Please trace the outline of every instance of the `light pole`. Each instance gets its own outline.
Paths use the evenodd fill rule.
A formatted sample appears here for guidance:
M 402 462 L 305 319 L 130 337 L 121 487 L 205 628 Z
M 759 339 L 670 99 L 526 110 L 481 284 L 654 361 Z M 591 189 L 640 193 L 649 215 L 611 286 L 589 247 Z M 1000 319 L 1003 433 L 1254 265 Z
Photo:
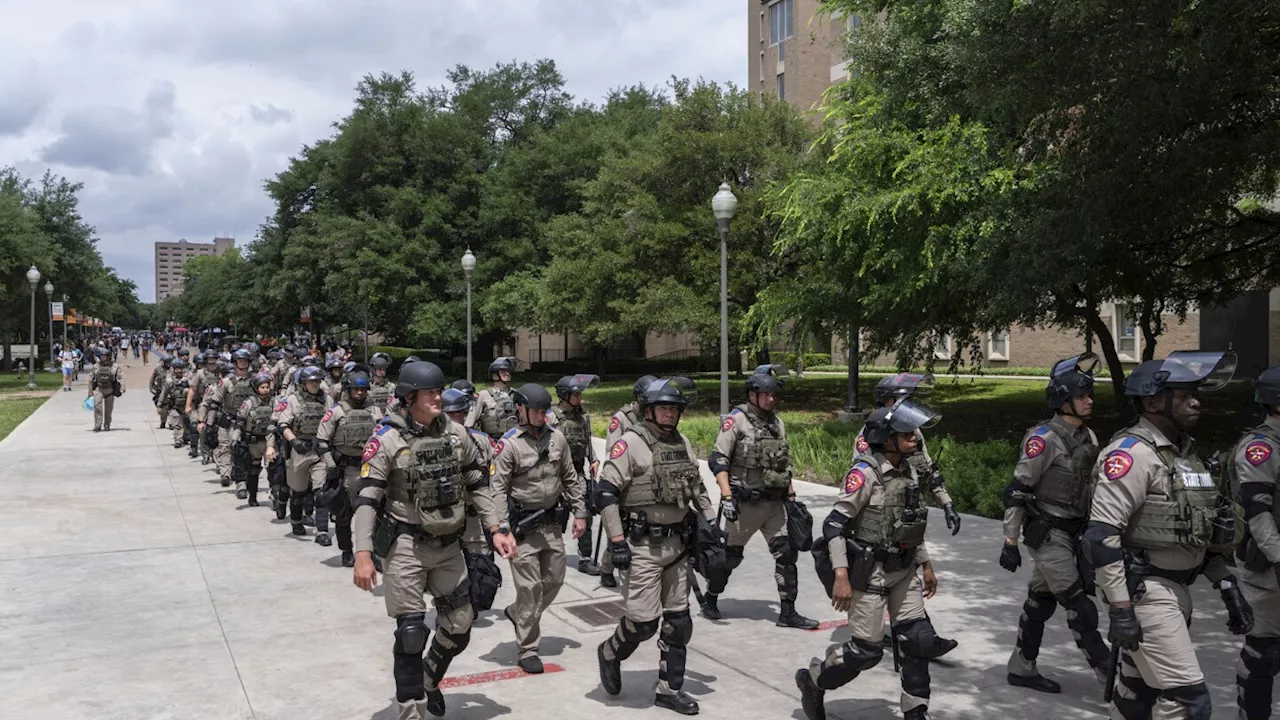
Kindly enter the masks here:
M 36 389 L 34 373 L 34 364 L 37 358 L 36 354 L 35 333 L 35 300 L 37 287 L 42 275 L 33 264 L 26 274 L 31 289 L 30 320 L 30 330 L 29 345 L 30 353 L 28 367 L 29 375 L 28 390 Z
M 61 297 L 63 304 L 63 323 L 64 327 L 63 336 L 63 343 L 62 343 L 64 350 L 68 349 L 68 309 L 66 296 L 64 292 Z
M 46 306 L 49 311 L 49 365 L 52 370 L 54 363 L 53 345 L 54 343 L 53 324 L 52 301 L 52 295 L 54 288 L 51 281 L 46 280 L 43 287 L 47 300 Z
M 720 241 L 720 358 L 721 389 L 720 396 L 720 414 L 722 418 L 729 412 L 728 365 L 727 281 L 727 240 L 730 223 L 736 211 L 738 202 L 727 183 L 722 183 L 711 202 L 714 215 L 719 229 Z
M 471 284 L 472 274 L 476 265 L 476 258 L 468 247 L 461 260 L 462 266 L 466 280 L 467 298 L 467 318 L 466 377 L 468 382 L 472 382 L 472 288 Z

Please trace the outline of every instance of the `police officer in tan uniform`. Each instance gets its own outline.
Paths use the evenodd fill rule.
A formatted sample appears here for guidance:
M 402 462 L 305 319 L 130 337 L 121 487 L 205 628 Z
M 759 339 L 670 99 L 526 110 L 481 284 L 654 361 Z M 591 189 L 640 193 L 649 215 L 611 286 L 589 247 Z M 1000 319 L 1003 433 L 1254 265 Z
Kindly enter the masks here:
M 328 508 L 314 506 L 314 493 L 325 485 L 326 469 L 317 452 L 316 439 L 320 424 L 327 410 L 326 397 L 321 389 L 324 373 L 317 367 L 304 367 L 299 374 L 296 390 L 279 405 L 268 446 L 275 448 L 278 436 L 288 445 L 287 478 L 289 489 L 289 511 L 293 534 L 298 537 L 306 534 L 304 516 L 315 511 L 316 543 L 326 544 L 328 529 Z M 325 536 L 325 541 L 320 540 L 321 535 Z
M 331 402 L 337 403 L 342 393 L 344 373 L 344 361 L 336 357 L 331 357 L 325 364 L 327 375 L 321 385 L 322 391 Z
M 955 641 L 938 638 L 923 601 L 936 593 L 937 581 L 924 541 L 928 515 L 916 467 L 908 458 L 917 451 L 918 431 L 939 421 L 939 415 L 906 399 L 894 406 L 874 410 L 863 429 L 869 452 L 858 457 L 845 477 L 841 493 L 823 525 L 822 549 L 829 554 L 831 596 L 835 610 L 847 611 L 852 640 L 829 648 L 824 660 L 815 659 L 795 674 L 805 715 L 811 720 L 825 719 L 824 693 L 845 685 L 882 660 L 884 620 L 887 609 L 894 641 L 901 656 L 901 709 L 906 720 L 927 719 L 930 690 L 929 661 L 955 648 Z
M 94 432 L 110 430 L 114 400 L 117 395 L 122 396 L 125 392 L 124 378 L 120 367 L 113 365 L 110 352 L 105 349 L 96 350 L 98 364 L 89 377 L 89 395 L 94 398 Z
M 236 414 L 243 403 L 253 392 L 251 384 L 253 354 L 244 349 L 238 349 L 233 354 L 234 370 L 214 386 L 213 391 L 204 406 L 205 423 L 218 425 L 218 444 L 213 453 L 222 485 L 229 486 L 234 480 L 238 499 L 248 498 L 244 477 L 234 470 L 232 459 L 233 447 L 232 432 L 238 422 Z M 245 468 L 243 461 L 239 467 Z
M 784 426 L 775 409 L 783 381 L 775 375 L 782 366 L 762 365 L 745 382 L 747 402 L 736 407 L 724 418 L 708 463 L 717 480 L 721 496 L 720 509 L 727 522 L 727 572 L 715 582 L 711 582 L 701 604 L 703 616 L 713 620 L 721 618 L 717 602 L 730 575 L 743 561 L 745 545 L 758 533 L 762 535 L 775 562 L 774 575 L 780 599 L 780 611 L 775 625 L 810 630 L 818 628 L 817 622 L 798 613 L 794 608 L 798 590 L 797 549 L 792 546 L 787 530 L 786 499 L 796 496 L 791 481 L 791 460 Z
M 645 375 L 638 379 L 633 386 L 633 402 L 620 408 L 611 418 L 606 430 L 605 447 L 610 448 L 633 426 L 644 422 L 644 397 L 647 386 L 658 379 L 651 375 Z M 618 582 L 613 573 L 612 554 L 608 552 L 603 552 L 599 566 L 601 586 L 608 588 L 618 588 Z
M 927 484 L 937 504 L 943 511 L 947 528 L 955 535 L 960 531 L 961 517 L 954 509 L 953 502 L 945 488 L 945 481 L 936 464 L 929 454 L 923 433 L 918 433 L 916 438 L 918 451 L 909 458 L 921 480 Z M 924 398 L 932 390 L 935 380 L 933 376 L 908 373 L 900 373 L 880 379 L 874 389 L 877 407 L 890 407 L 901 400 L 909 397 Z M 854 441 L 853 459 L 866 452 L 868 447 L 861 430 Z
M 1189 633 L 1192 609 L 1189 587 L 1201 573 L 1220 591 L 1228 612 L 1228 627 L 1234 634 L 1247 634 L 1253 626 L 1252 613 L 1227 565 L 1227 555 L 1234 541 L 1233 512 L 1197 452 L 1190 433 L 1200 417 L 1197 391 L 1220 388 L 1233 376 L 1236 359 L 1232 352 L 1173 352 L 1166 360 L 1145 361 L 1131 372 L 1125 383 L 1125 394 L 1133 399 L 1141 417 L 1136 424 L 1116 434 L 1103 450 L 1095 471 L 1096 481 L 1085 541 L 1095 571 L 1097 584 L 1110 606 L 1109 641 L 1123 651 L 1113 692 L 1112 719 L 1153 718 L 1161 720 L 1209 720 L 1212 716 L 1211 702 Z
M 372 385 L 369 392 L 369 403 L 385 415 L 388 409 L 388 403 L 393 395 L 394 387 L 387 378 L 387 372 L 390 367 L 392 359 L 387 353 L 377 352 L 369 359 L 369 365 L 372 369 Z
M 399 720 L 420 720 L 422 703 L 433 716 L 442 716 L 447 709 L 439 686 L 452 660 L 468 646 L 474 614 L 470 601 L 466 565 L 459 542 L 466 523 L 465 505 L 470 495 L 493 534 L 493 547 L 506 558 L 514 557 L 515 543 L 509 534 L 498 533 L 498 519 L 480 459 L 464 428 L 448 419 L 442 412 L 441 393 L 446 380 L 438 365 L 420 361 L 403 367 L 395 390 L 403 405 L 380 425 L 364 449 L 355 503 L 354 538 L 357 557 L 352 580 L 361 589 L 373 591 L 377 575 L 372 558 L 375 552 L 386 559 L 386 606 L 388 615 L 396 620 L 393 669 Z M 436 634 L 429 647 L 424 593 L 431 593 L 436 612 Z
M 517 553 L 510 563 L 516 594 L 515 602 L 506 609 L 506 616 L 513 623 L 518 649 L 518 664 L 526 672 L 536 674 L 544 671 L 538 652 L 541 617 L 557 596 L 564 582 L 566 557 L 562 534 L 568 519 L 572 517 L 572 536 L 576 539 L 584 533 L 586 512 L 583 480 L 574 469 L 570 447 L 562 432 L 546 425 L 546 413 L 552 404 L 550 394 L 538 384 L 525 384 L 513 393 L 520 425 L 506 432 L 497 445 L 491 481 L 501 531 L 513 533 L 518 543 Z
M 233 463 L 238 464 L 237 476 L 243 478 L 246 490 L 247 503 L 250 508 L 260 506 L 257 497 L 263 461 L 266 454 L 268 437 L 271 433 L 272 417 L 275 409 L 274 386 L 274 375 L 268 370 L 262 370 L 252 376 L 248 383 L 253 393 L 242 402 L 237 411 L 237 423 L 233 435 Z
M 326 509 L 333 517 L 343 567 L 353 567 L 355 560 L 352 539 L 353 508 L 350 493 L 358 473 L 363 449 L 383 416 L 379 409 L 368 402 L 372 383 L 365 366 L 358 366 L 345 375 L 339 400 L 325 412 L 316 435 L 317 450 L 325 469 L 325 483 L 315 498 L 317 506 Z M 329 546 L 330 540 L 327 533 L 320 531 L 314 541 L 323 546 Z
M 1272 367 L 1260 374 L 1255 383 L 1255 400 L 1266 412 L 1265 421 L 1243 435 L 1228 462 L 1234 470 L 1237 502 L 1243 507 L 1245 521 L 1244 540 L 1235 553 L 1241 591 L 1254 612 L 1255 621 L 1252 631 L 1246 635 L 1236 668 L 1240 720 L 1264 720 L 1272 715 L 1274 677 L 1280 672 L 1280 533 L 1280 486 L 1277 482 L 1280 469 L 1280 367 Z
M 179 359 L 172 362 L 159 392 L 157 406 L 160 411 L 166 414 L 166 418 L 172 433 L 174 448 L 180 448 L 187 444 L 188 423 L 180 408 L 185 401 L 189 380 L 186 374 L 186 363 Z
M 207 451 L 203 436 L 203 412 L 201 407 L 208 389 L 218 381 L 217 368 L 218 359 L 215 353 L 207 352 L 195 355 L 196 365 L 189 386 L 186 399 L 184 413 L 188 419 L 190 429 L 188 458 L 196 458 L 203 450 Z
M 516 360 L 512 357 L 499 357 L 489 364 L 488 373 L 492 382 L 491 387 L 479 392 L 468 418 L 467 427 L 477 427 L 496 440 L 518 424 L 510 383 Z
M 608 694 L 617 696 L 622 690 L 621 662 L 631 656 L 641 643 L 658 633 L 660 655 L 655 705 L 686 715 L 698 714 L 700 705 L 683 689 L 688 645 L 694 626 L 689 610 L 688 566 L 690 513 L 695 512 L 714 523 L 714 510 L 702 481 L 692 445 L 677 429 L 682 413 L 689 403 L 680 384 L 673 379 L 654 380 L 645 387 L 643 420 L 632 426 L 611 446 L 597 486 L 596 504 L 609 541 L 614 566 L 629 574 L 624 594 L 626 609 L 613 635 L 597 648 L 602 687 Z
M 599 464 L 593 448 L 590 416 L 582 405 L 582 392 L 599 385 L 599 376 L 579 374 L 561 377 L 555 385 L 558 402 L 547 414 L 547 424 L 561 431 L 569 444 L 575 470 L 582 479 L 588 513 L 584 532 L 578 539 L 578 572 L 594 576 L 600 575 L 600 569 L 592 558 L 592 524 L 594 483 Z
M 171 408 L 161 408 L 161 394 L 171 377 L 170 368 L 172 361 L 170 356 L 164 355 L 160 357 L 160 361 L 151 373 L 148 384 L 159 418 L 159 427 L 164 430 Z
M 1110 652 L 1098 631 L 1098 611 L 1092 600 L 1093 578 L 1080 543 L 1088 517 L 1092 470 L 1098 454 L 1097 438 L 1085 423 L 1092 417 L 1093 368 L 1097 365 L 1097 357 L 1088 353 L 1056 363 L 1046 390 L 1047 404 L 1056 413 L 1052 419 L 1030 429 L 1024 438 L 1013 480 L 1005 491 L 1004 546 L 999 560 L 1002 567 L 1014 573 L 1022 562 L 1017 542 L 1023 536 L 1035 563 L 1018 627 L 1017 643 L 1008 663 L 1008 683 L 1048 693 L 1061 692 L 1059 684 L 1041 675 L 1036 664 L 1045 625 L 1059 604 L 1066 610 L 1068 627 L 1101 685 L 1106 683 Z

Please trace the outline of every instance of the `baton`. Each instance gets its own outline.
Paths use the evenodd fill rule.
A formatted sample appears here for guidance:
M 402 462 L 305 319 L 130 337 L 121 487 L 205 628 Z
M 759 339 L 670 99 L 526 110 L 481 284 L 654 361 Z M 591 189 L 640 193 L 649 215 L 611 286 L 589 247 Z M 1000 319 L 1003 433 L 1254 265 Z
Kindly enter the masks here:
M 603 535 L 603 518 L 597 515 L 598 525 L 596 535 L 594 552 L 592 558 L 592 562 L 598 564 L 599 557 L 601 550 L 601 546 Z
M 1112 646 L 1110 657 L 1110 665 L 1107 672 L 1103 698 L 1105 703 L 1109 705 L 1111 704 L 1120 661 L 1120 647 L 1118 643 Z

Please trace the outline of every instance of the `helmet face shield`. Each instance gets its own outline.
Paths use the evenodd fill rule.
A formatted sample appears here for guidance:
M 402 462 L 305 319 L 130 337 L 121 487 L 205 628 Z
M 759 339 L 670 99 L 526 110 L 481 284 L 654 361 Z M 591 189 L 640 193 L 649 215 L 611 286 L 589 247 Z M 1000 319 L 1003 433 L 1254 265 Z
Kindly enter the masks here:
M 1162 383 L 1171 386 L 1194 386 L 1203 391 L 1213 391 L 1223 388 L 1233 377 L 1239 359 L 1234 351 L 1217 352 L 1197 351 L 1176 351 L 1171 353 L 1161 366 L 1160 371 L 1168 374 Z
M 1098 355 L 1088 352 L 1077 356 L 1060 361 L 1052 368 L 1051 377 L 1058 378 L 1076 372 L 1093 375 L 1099 361 Z
M 926 429 L 935 426 L 941 419 L 941 415 L 927 408 L 905 399 L 892 406 L 887 421 L 892 431 L 900 433 L 913 432 L 919 429 Z

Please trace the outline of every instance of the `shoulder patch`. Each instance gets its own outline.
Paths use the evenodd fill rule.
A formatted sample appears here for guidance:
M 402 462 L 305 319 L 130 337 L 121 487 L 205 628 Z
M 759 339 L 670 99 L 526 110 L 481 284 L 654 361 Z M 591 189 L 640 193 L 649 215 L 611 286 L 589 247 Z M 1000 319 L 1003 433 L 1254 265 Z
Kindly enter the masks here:
M 1041 454 L 1046 449 L 1046 444 L 1043 438 L 1038 433 L 1027 440 L 1024 448 L 1024 452 L 1027 458 L 1034 458 Z
M 1127 450 L 1132 448 L 1141 442 L 1139 438 L 1131 436 L 1126 436 L 1118 446 L 1118 449 Z
M 493 451 L 495 455 L 500 455 L 505 447 L 504 441 L 500 440 L 493 446 Z
M 859 434 L 855 441 L 855 449 L 858 454 L 866 453 L 870 448 L 868 443 L 862 434 Z
M 617 415 L 612 416 L 614 417 L 609 418 L 609 432 L 613 432 L 613 431 L 618 429 L 618 426 L 622 424 L 622 421 L 618 419 Z
M 859 468 L 856 466 L 850 470 L 844 478 L 843 487 L 844 494 L 852 494 L 862 488 L 865 483 L 865 476 Z
M 1105 476 L 1110 480 L 1116 480 L 1125 476 L 1129 471 L 1133 464 L 1133 459 L 1130 454 L 1122 450 L 1114 450 L 1106 456 L 1103 462 L 1102 469 Z
M 328 408 L 325 412 L 321 420 L 322 423 L 327 422 L 332 418 L 334 413 L 333 408 Z
M 625 453 L 628 447 L 626 442 L 620 439 L 614 443 L 609 452 L 609 459 L 616 459 Z
M 380 448 L 380 441 L 375 437 L 374 437 L 369 439 L 364 448 L 362 456 L 362 462 L 367 463 L 376 455 Z
M 287 400 L 281 399 L 277 404 L 275 408 L 275 412 L 281 412 L 285 410 L 287 406 Z
M 1270 457 L 1272 453 L 1272 449 L 1267 441 L 1257 440 L 1249 444 L 1245 449 L 1245 457 L 1251 466 L 1258 466 L 1266 462 Z
M 721 427 L 721 431 L 727 432 L 733 428 L 735 421 L 731 413 L 730 416 L 726 417 L 722 423 Z
M 380 436 L 385 434 L 391 430 L 393 426 L 389 424 L 384 422 L 375 432 L 375 436 Z
M 510 438 L 515 436 L 519 429 L 519 427 L 514 427 L 505 432 L 501 437 L 504 439 Z

